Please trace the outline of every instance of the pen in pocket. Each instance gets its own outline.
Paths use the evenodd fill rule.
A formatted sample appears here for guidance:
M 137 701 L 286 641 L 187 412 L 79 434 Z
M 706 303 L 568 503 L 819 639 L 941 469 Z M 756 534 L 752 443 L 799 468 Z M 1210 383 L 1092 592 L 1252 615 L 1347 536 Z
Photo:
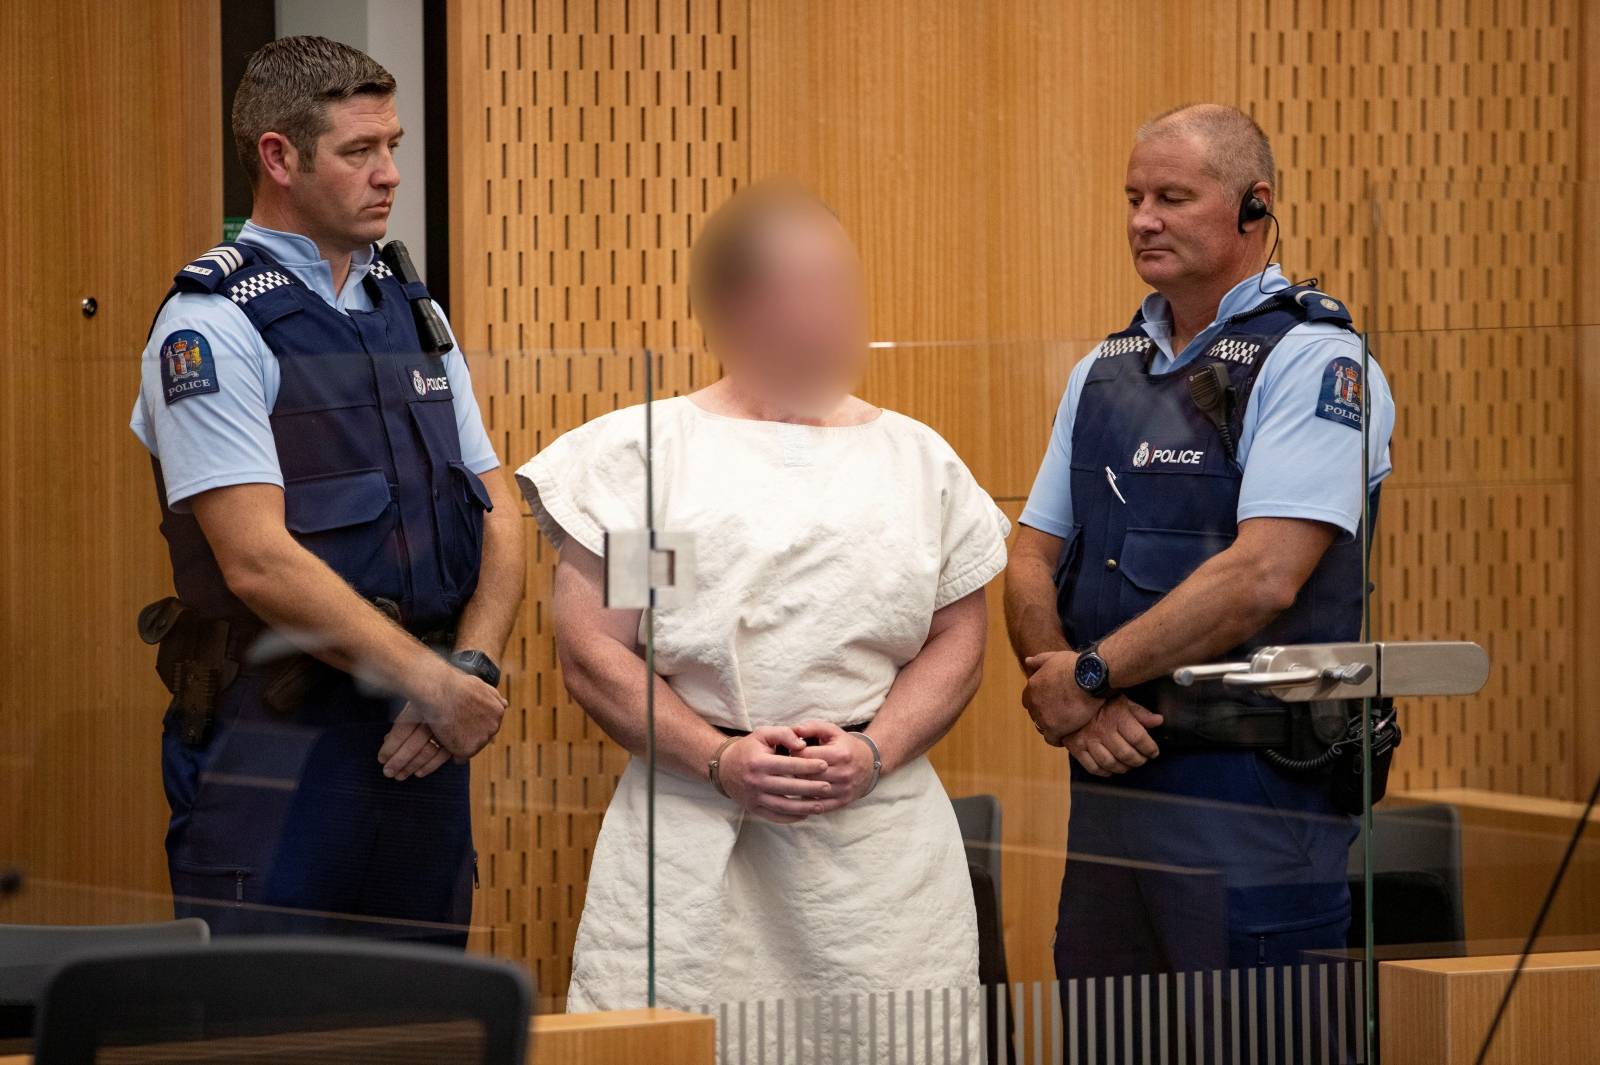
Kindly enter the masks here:
M 1106 478 L 1109 486 L 1120 502 L 1126 505 L 1127 501 L 1118 488 L 1117 483 L 1116 476 L 1108 465 L 1105 469 Z

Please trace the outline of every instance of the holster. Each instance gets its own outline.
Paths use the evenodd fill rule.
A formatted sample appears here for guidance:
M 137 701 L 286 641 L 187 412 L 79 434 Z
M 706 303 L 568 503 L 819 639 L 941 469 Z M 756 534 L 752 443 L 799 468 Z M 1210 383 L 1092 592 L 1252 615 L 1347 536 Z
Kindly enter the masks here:
M 214 720 L 218 697 L 238 675 L 238 664 L 230 654 L 230 624 L 227 620 L 202 618 L 174 597 L 168 597 L 143 607 L 138 618 L 139 635 L 146 644 L 158 645 L 156 672 L 173 697 L 167 711 L 177 721 L 181 739 L 192 747 L 204 744 Z

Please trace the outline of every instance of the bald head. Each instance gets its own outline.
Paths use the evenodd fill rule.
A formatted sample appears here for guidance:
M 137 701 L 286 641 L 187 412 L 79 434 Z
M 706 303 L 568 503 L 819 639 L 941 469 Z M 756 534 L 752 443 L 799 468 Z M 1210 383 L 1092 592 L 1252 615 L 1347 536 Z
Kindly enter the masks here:
M 1136 141 L 1143 142 L 1168 137 L 1192 139 L 1203 145 L 1206 171 L 1223 185 L 1230 194 L 1239 197 L 1259 182 L 1275 188 L 1275 165 L 1269 140 L 1261 128 L 1250 116 L 1235 108 L 1217 104 L 1192 104 L 1164 112 L 1141 126 L 1136 135 Z

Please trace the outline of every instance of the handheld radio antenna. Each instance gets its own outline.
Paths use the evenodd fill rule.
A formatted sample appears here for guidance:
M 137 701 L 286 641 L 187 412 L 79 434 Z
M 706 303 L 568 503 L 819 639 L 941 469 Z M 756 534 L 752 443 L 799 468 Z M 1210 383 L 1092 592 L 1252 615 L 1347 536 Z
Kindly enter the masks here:
M 380 256 L 403 286 L 408 289 L 407 295 L 413 314 L 415 324 L 424 353 L 437 357 L 448 353 L 454 346 L 449 332 L 431 299 L 424 295 L 412 295 L 410 290 L 412 285 L 421 286 L 422 282 L 403 242 L 394 239 L 381 249 Z

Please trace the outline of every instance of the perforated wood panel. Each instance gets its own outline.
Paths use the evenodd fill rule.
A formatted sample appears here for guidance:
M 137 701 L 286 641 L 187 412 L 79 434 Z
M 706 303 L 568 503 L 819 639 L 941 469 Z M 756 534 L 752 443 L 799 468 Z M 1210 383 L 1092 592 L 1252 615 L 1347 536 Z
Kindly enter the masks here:
M 453 323 L 467 351 L 490 436 L 503 460 L 513 469 L 565 431 L 608 411 L 644 400 L 644 346 L 675 352 L 656 361 L 658 395 L 703 385 L 715 371 L 688 317 L 686 253 L 698 221 L 744 180 L 744 8 L 739 0 L 498 3 L 461 0 L 450 7 L 454 248 Z M 554 555 L 529 520 L 532 561 L 524 607 L 507 655 L 511 707 L 498 744 L 475 765 L 476 823 L 482 882 L 475 918 L 479 948 L 530 963 L 542 996 L 564 996 L 588 864 L 601 816 L 627 757 L 566 696 L 557 670 L 548 603 Z
M 1578 4 L 1574 1 L 1401 3 L 1326 1 L 1245 4 L 1242 96 L 1274 138 L 1281 174 L 1286 265 L 1350 301 L 1394 390 L 1400 413 L 1375 555 L 1374 630 L 1384 639 L 1459 638 L 1484 642 L 1498 667 L 1487 691 L 1474 698 L 1418 700 L 1405 708 L 1406 737 L 1391 786 L 1401 789 L 1470 786 L 1565 797 L 1574 789 L 1574 415 L 1576 254 L 1574 231 L 1578 150 Z
M 1349 300 L 1368 329 L 1403 410 L 1377 548 L 1377 629 L 1389 638 L 1461 636 L 1485 641 L 1501 666 L 1541 652 L 1550 664 L 1471 699 L 1411 704 L 1395 788 L 1472 783 L 1540 794 L 1571 794 L 1572 660 L 1574 365 L 1570 337 L 1558 327 L 1574 315 L 1571 183 L 1577 158 L 1576 0 L 1515 3 L 1219 0 L 1208 4 L 1063 5 L 965 0 L 941 5 L 690 1 L 506 4 L 460 0 L 451 5 L 454 326 L 474 356 L 475 377 L 497 447 L 515 465 L 562 430 L 639 397 L 641 344 L 697 351 L 683 296 L 684 256 L 697 220 L 745 178 L 787 173 L 813 184 L 840 212 L 867 260 L 876 338 L 934 345 L 882 353 L 867 387 L 876 400 L 926 419 L 950 438 L 1012 515 L 1027 490 L 1067 368 L 1095 338 L 1124 322 L 1140 290 L 1121 242 L 1120 177 L 1135 125 L 1157 110 L 1194 99 L 1238 100 L 1260 117 L 1279 151 L 1286 266 Z M 547 547 L 539 543 L 512 656 L 514 715 L 480 778 L 479 842 L 486 855 L 480 945 L 531 961 L 546 992 L 564 990 L 591 842 L 622 757 L 562 695 L 549 638 Z M 1008 944 L 1018 979 L 1047 975 L 1050 904 L 1064 819 L 1059 764 L 1038 746 L 1016 706 L 1018 681 L 996 625 L 986 686 L 935 757 L 953 788 L 1002 794 L 1008 844 L 1039 861 L 1006 881 Z M 715 368 L 702 354 L 661 361 L 664 394 L 704 383 Z

